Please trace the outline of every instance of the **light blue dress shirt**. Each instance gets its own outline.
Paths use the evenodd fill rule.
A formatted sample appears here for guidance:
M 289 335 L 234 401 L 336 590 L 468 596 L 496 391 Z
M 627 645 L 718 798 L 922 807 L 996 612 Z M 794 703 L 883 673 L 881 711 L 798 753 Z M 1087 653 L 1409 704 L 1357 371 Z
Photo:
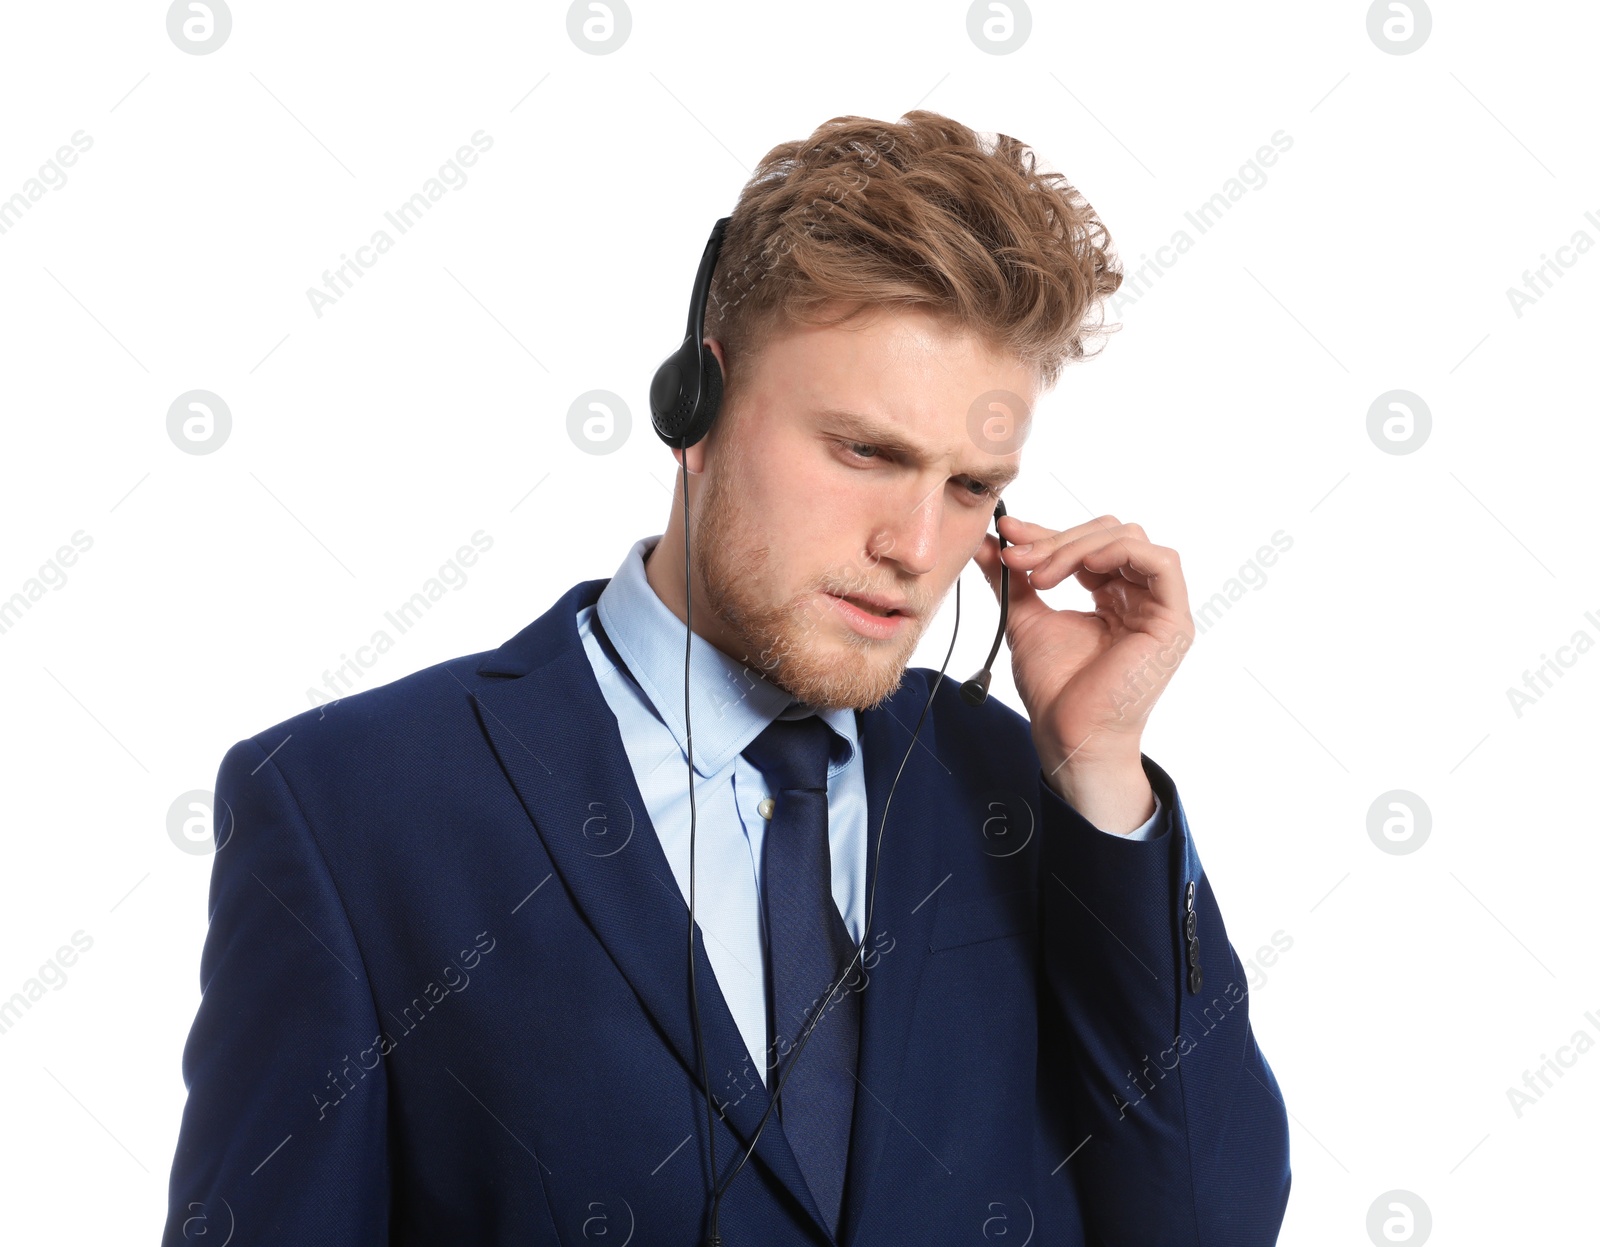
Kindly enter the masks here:
M 767 1045 L 764 927 L 760 897 L 762 845 L 767 823 L 759 808 L 769 795 L 761 774 L 742 754 L 775 717 L 803 717 L 814 712 L 695 634 L 690 638 L 691 716 L 694 729 L 695 915 L 716 980 L 751 1055 L 753 1070 L 765 1077 Z M 596 602 L 578 611 L 577 627 L 602 691 L 619 724 L 620 734 L 648 813 L 683 898 L 690 895 L 690 813 L 683 705 L 685 627 L 648 582 L 644 562 L 659 535 L 636 540 Z M 855 709 L 815 711 L 836 732 L 828 774 L 828 816 L 833 895 L 852 940 L 862 940 L 869 837 L 867 800 Z M 1123 838 L 1148 839 L 1160 816 L 1160 797 L 1154 816 Z M 605 639 L 617 653 L 614 658 L 592 624 L 597 611 Z

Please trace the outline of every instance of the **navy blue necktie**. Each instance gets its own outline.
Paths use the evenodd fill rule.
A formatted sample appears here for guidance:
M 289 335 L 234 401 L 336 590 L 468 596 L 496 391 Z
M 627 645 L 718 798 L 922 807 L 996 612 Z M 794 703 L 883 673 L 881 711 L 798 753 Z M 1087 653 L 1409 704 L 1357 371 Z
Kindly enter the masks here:
M 814 714 L 798 719 L 775 719 L 743 753 L 760 770 L 775 801 L 762 842 L 762 894 L 768 931 L 769 1007 L 773 1041 L 767 1056 L 769 1088 L 775 1088 L 793 1058 L 793 1048 L 829 988 L 853 954 L 854 946 L 834 898 L 828 835 L 827 769 L 832 728 Z M 851 973 L 824 1011 L 785 1084 L 776 1111 L 809 1187 L 833 1233 L 838 1231 L 853 1110 L 860 1020 L 860 995 L 846 986 L 857 978 Z

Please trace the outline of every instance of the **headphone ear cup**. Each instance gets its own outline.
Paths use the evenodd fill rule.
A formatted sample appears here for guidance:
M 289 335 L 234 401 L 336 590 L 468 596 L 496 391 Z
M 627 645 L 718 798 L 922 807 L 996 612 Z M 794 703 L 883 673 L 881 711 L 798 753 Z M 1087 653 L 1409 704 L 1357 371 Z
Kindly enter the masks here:
M 649 397 L 653 425 L 659 437 L 669 445 L 676 445 L 688 411 L 683 396 L 683 378 L 680 364 L 681 352 L 674 352 L 659 365 L 653 377 Z
M 698 407 L 694 406 L 692 397 L 685 395 L 675 372 L 674 385 L 680 386 L 677 390 L 679 415 L 675 426 L 680 434 L 679 440 L 669 441 L 672 446 L 683 448 L 696 444 L 708 433 L 719 411 L 723 392 L 722 372 L 710 347 L 701 343 L 699 364 L 700 396 Z M 677 358 L 689 350 L 689 344 L 685 343 Z
M 704 376 L 709 349 L 702 348 L 697 362 L 694 341 L 687 339 L 658 368 L 653 378 L 650 393 L 652 420 L 658 434 L 667 445 L 680 448 L 692 444 L 703 435 L 705 420 L 696 418 L 694 395 L 696 375 Z M 706 406 L 703 401 L 699 407 L 703 416 Z M 720 383 L 716 391 L 720 397 Z

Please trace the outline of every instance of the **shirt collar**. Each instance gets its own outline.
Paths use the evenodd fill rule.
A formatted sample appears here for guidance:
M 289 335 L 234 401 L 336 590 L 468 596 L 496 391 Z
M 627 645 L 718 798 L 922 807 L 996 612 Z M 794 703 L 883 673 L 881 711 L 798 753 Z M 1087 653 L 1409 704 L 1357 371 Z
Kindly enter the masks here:
M 850 708 L 819 710 L 800 702 L 694 632 L 690 636 L 690 704 L 694 733 L 694 769 L 703 779 L 715 775 L 746 748 L 776 717 L 797 718 L 814 712 L 835 731 L 830 776 L 850 764 L 859 749 L 856 711 Z M 604 632 L 655 713 L 669 729 L 685 756 L 688 752 L 683 699 L 685 625 L 659 597 L 646 576 L 645 560 L 662 535 L 637 539 L 599 596 L 595 606 Z

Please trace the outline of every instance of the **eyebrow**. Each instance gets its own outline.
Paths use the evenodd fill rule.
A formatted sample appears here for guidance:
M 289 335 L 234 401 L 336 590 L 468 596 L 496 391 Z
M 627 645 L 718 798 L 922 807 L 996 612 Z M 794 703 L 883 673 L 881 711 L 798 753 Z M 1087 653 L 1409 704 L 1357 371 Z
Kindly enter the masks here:
M 832 423 L 838 431 L 861 443 L 870 444 L 886 449 L 919 466 L 927 466 L 932 458 L 905 440 L 897 426 L 885 423 L 862 413 L 836 408 L 822 408 L 816 414 Z M 997 492 L 1017 478 L 1019 467 L 1011 464 L 991 469 L 974 469 L 965 474 Z

